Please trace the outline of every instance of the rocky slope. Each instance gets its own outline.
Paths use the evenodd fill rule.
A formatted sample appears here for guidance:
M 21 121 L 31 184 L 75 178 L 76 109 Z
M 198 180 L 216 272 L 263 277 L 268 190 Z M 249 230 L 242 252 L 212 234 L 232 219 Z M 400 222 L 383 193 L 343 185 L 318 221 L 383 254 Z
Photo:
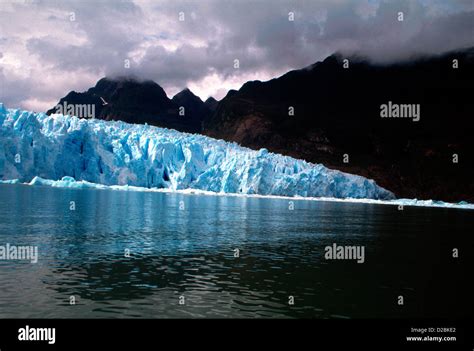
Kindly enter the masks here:
M 292 71 L 278 78 L 265 82 L 256 81 L 245 83 L 239 91 L 232 91 L 219 103 L 215 112 L 204 124 L 204 133 L 210 136 L 236 142 L 244 146 L 256 149 L 264 147 L 270 150 L 376 180 L 378 184 L 392 191 L 399 197 L 434 199 L 449 201 L 474 201 L 474 101 L 472 97 L 472 84 L 474 80 L 474 49 L 469 49 L 436 57 L 420 58 L 408 62 L 389 65 L 375 65 L 359 58 L 349 58 L 349 67 L 344 69 L 345 56 L 335 55 L 304 69 Z M 419 104 L 421 118 L 381 118 L 381 105 L 396 104 Z
M 85 92 L 78 93 L 73 91 L 69 93 L 59 101 L 58 105 L 64 105 L 65 101 L 69 105 L 76 105 L 87 104 L 94 105 L 95 111 L 95 118 L 106 120 L 120 120 L 130 123 L 145 124 L 175 129 L 179 131 L 192 132 L 201 132 L 203 119 L 212 112 L 203 102 L 188 89 L 183 90 L 170 100 L 164 90 L 156 83 L 152 81 L 140 81 L 127 77 L 115 79 L 105 78 L 98 81 L 96 85 Z M 51 114 L 57 112 L 57 107 L 52 107 L 46 114 Z M 179 113 L 180 107 L 184 107 L 184 115 Z

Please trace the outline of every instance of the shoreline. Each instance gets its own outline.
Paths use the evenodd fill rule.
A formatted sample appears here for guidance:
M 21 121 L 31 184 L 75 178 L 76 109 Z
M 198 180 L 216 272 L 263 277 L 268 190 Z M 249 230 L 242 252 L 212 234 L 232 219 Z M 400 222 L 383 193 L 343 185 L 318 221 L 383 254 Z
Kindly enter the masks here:
M 70 177 L 64 177 L 60 180 L 50 180 L 35 176 L 31 182 L 22 183 L 18 179 L 6 180 L 0 180 L 0 185 L 10 185 L 41 186 L 68 189 L 93 189 L 102 190 L 125 191 L 163 193 L 167 193 L 187 195 L 222 196 L 270 199 L 276 199 L 292 201 L 304 201 L 354 203 L 399 206 L 418 207 L 447 208 L 469 210 L 474 210 L 474 204 L 459 202 L 461 203 L 451 203 L 433 200 L 404 199 L 384 200 L 371 199 L 320 197 L 289 196 L 275 195 L 247 194 L 216 192 L 190 188 L 186 189 L 154 188 L 149 188 L 125 185 L 108 185 L 93 183 L 86 181 L 77 181 Z

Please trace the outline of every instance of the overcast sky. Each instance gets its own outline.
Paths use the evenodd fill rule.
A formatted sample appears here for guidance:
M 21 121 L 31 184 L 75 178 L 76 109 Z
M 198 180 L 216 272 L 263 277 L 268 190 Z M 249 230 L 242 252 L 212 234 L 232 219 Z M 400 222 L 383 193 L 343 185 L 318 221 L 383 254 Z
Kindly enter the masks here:
M 411 0 L 389 1 L 363 0 L 292 0 L 286 1 L 272 0 L 104 1 L 70 1 L 0 0 L 0 99 L 8 106 L 44 111 L 55 105 L 59 99 L 72 90 L 83 91 L 92 86 L 102 77 L 132 74 L 140 78 L 152 79 L 162 86 L 170 97 L 187 86 L 204 100 L 210 95 L 221 99 L 229 89 L 237 89 L 248 80 L 266 80 L 280 75 L 291 69 L 301 68 L 323 59 L 336 51 L 362 54 L 377 62 L 388 62 L 405 59 L 418 54 L 433 54 L 474 45 L 474 0 Z M 234 59 L 239 59 L 240 69 L 234 69 Z M 397 18 L 400 10 L 405 17 L 402 23 Z M 289 12 L 294 12 L 294 21 L 289 21 Z M 130 68 L 124 68 L 126 59 L 130 60 Z M 180 21 L 180 12 L 184 12 L 184 21 Z

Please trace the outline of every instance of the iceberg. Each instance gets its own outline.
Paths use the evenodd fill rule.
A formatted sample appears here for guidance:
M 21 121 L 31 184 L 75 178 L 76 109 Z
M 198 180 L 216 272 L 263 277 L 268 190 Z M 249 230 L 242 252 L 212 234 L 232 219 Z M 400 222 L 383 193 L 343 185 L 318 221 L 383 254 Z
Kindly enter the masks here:
M 8 109 L 0 102 L 0 178 L 3 183 L 10 181 L 43 185 L 70 187 L 125 186 L 155 189 L 183 190 L 188 189 L 218 193 L 299 197 L 319 197 L 390 200 L 395 198 L 394 194 L 378 185 L 372 180 L 363 177 L 329 169 L 320 164 L 315 164 L 270 152 L 265 149 L 256 151 L 231 143 L 196 134 L 190 134 L 153 126 L 128 124 L 120 121 L 107 121 L 92 119 L 80 119 L 74 116 L 55 114 L 49 115 L 16 109 Z

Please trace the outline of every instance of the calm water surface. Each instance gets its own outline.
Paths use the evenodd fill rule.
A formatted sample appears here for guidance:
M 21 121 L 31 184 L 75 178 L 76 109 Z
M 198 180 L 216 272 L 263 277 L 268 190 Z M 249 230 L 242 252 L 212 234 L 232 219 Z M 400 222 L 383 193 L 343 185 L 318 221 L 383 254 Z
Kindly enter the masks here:
M 99 190 L 82 190 L 16 185 L 0 185 L 0 245 L 37 245 L 39 253 L 38 263 L 0 260 L 0 318 L 40 317 L 117 318 L 127 317 L 158 318 L 254 317 L 275 318 L 460 317 L 473 314 L 472 261 L 468 260 L 474 247 L 474 211 L 450 209 L 405 207 L 401 212 L 394 206 L 306 201 L 294 201 L 295 210 L 290 211 L 288 200 Z M 341 245 L 365 245 L 365 263 L 359 264 L 354 261 L 326 261 L 324 248 L 334 243 Z M 454 247 L 459 249 L 460 258 L 451 258 Z M 398 295 L 404 296 L 404 306 L 397 305 Z M 71 295 L 76 296 L 76 305 L 68 304 Z M 70 211 L 70 200 L 76 203 L 76 211 Z M 185 305 L 179 305 L 179 296 L 185 296 Z M 294 305 L 287 304 L 290 295 L 294 297 Z M 241 257 L 234 257 L 234 249 L 239 249 Z M 125 250 L 130 250 L 130 257 L 125 257 Z

